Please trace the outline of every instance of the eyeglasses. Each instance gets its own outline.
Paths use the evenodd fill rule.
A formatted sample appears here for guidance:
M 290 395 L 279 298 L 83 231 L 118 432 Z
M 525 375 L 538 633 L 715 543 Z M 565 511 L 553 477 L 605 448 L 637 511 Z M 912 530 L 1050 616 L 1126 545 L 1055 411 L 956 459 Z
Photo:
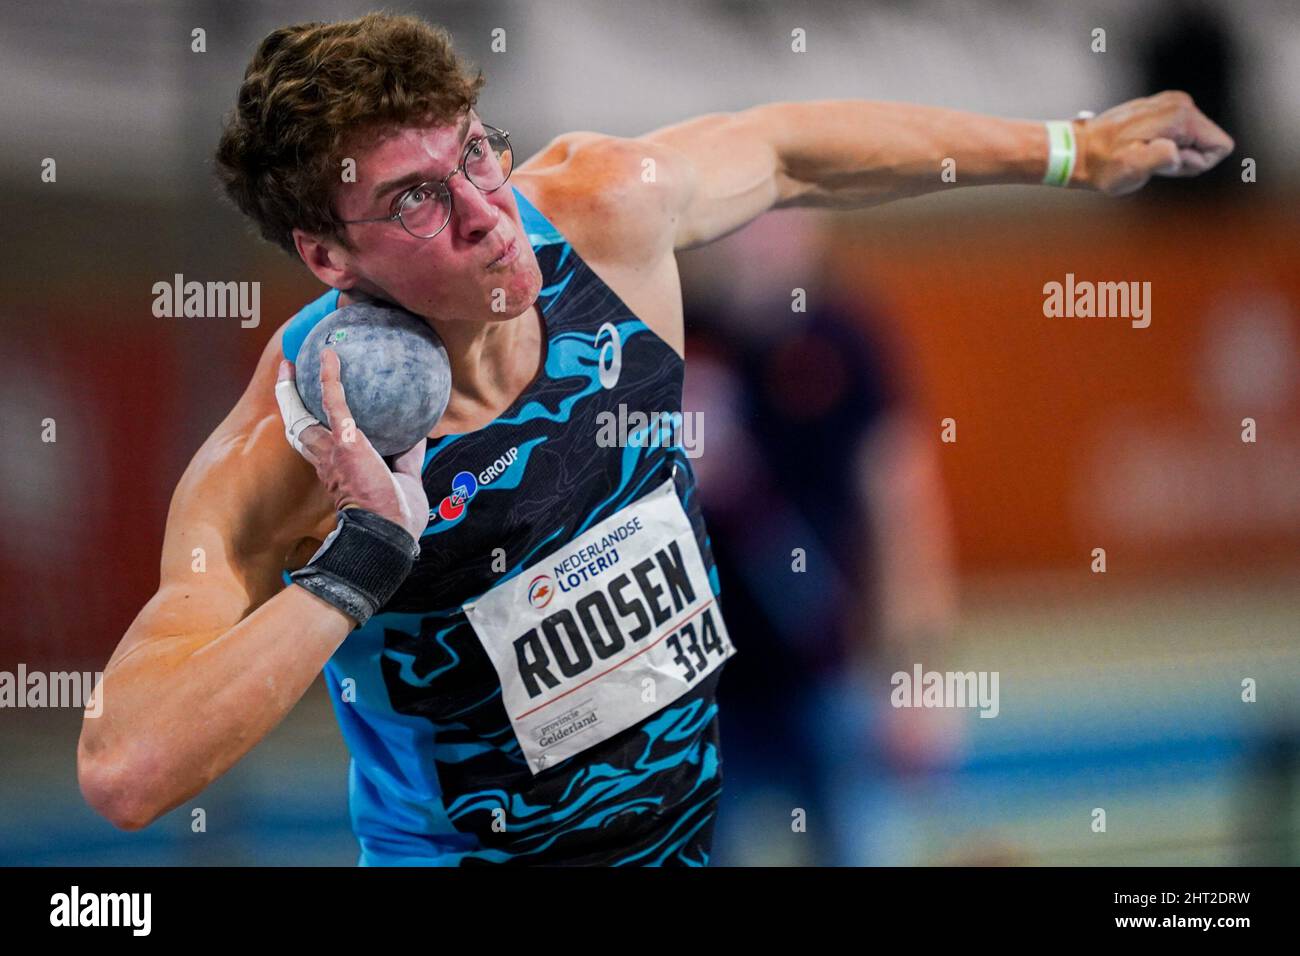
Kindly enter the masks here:
M 452 194 L 446 183 L 459 171 L 482 192 L 490 193 L 503 186 L 512 171 L 512 152 L 508 132 L 483 124 L 487 134 L 471 140 L 457 168 L 441 181 L 427 181 L 413 187 L 394 200 L 395 210 L 390 216 L 352 220 L 333 220 L 338 225 L 398 221 L 409 234 L 416 238 L 431 239 L 441 232 L 450 220 L 453 208 Z

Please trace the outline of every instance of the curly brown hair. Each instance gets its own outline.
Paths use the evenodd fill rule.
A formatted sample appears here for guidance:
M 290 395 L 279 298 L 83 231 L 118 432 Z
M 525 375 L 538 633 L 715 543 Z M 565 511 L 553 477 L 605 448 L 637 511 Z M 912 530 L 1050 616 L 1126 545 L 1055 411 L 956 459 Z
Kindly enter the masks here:
M 485 81 L 480 70 L 474 72 L 454 51 L 449 33 L 412 16 L 372 13 L 353 20 L 333 23 L 313 22 L 278 28 L 263 39 L 247 68 L 234 111 L 227 118 L 215 156 L 217 174 L 230 200 L 257 224 L 263 237 L 296 256 L 292 233 L 295 227 L 316 235 L 328 235 L 349 248 L 332 208 L 333 189 L 341 180 L 341 163 L 346 151 L 380 128 L 422 123 L 449 124 L 474 105 Z

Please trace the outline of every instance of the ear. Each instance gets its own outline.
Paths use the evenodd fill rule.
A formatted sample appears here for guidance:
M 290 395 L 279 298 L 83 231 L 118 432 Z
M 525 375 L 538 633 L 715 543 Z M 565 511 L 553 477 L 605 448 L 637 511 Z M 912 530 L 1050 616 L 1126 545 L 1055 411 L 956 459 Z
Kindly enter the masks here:
M 310 271 L 324 284 L 333 288 L 345 289 L 356 283 L 356 278 L 349 253 L 334 240 L 307 233 L 295 227 L 292 234 L 295 246 L 302 260 Z

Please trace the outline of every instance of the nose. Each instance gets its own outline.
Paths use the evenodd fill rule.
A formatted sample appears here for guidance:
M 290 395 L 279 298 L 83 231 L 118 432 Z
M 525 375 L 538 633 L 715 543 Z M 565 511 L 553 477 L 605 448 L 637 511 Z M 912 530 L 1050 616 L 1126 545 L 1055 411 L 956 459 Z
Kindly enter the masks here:
M 501 211 L 488 200 L 488 196 L 480 190 L 463 175 L 452 175 L 447 185 L 453 196 L 453 216 L 456 221 L 455 227 L 464 239 L 474 241 L 491 232 L 495 228 Z

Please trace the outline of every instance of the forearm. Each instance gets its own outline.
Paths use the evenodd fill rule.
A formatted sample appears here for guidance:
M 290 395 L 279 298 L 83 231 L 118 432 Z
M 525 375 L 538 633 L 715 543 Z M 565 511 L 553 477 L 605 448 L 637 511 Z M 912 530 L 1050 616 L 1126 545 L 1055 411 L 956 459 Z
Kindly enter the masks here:
M 356 621 L 300 587 L 292 586 L 278 593 L 216 639 L 205 633 L 146 639 L 106 669 L 101 686 L 101 716 L 85 718 L 78 756 L 79 773 L 88 801 L 117 825 L 135 830 L 191 798 L 232 766 L 286 717 L 354 626 Z M 148 607 L 132 628 L 148 626 L 150 615 Z
M 786 181 L 782 206 L 863 207 L 943 189 L 972 185 L 1041 183 L 1047 167 L 1049 147 L 1044 124 L 1040 121 L 1011 119 L 930 106 L 862 100 L 828 100 L 809 102 L 781 102 L 759 106 Z M 1082 148 L 1070 183 L 1082 183 L 1086 174 Z M 1081 133 L 1082 122 L 1074 122 L 1073 129 Z

